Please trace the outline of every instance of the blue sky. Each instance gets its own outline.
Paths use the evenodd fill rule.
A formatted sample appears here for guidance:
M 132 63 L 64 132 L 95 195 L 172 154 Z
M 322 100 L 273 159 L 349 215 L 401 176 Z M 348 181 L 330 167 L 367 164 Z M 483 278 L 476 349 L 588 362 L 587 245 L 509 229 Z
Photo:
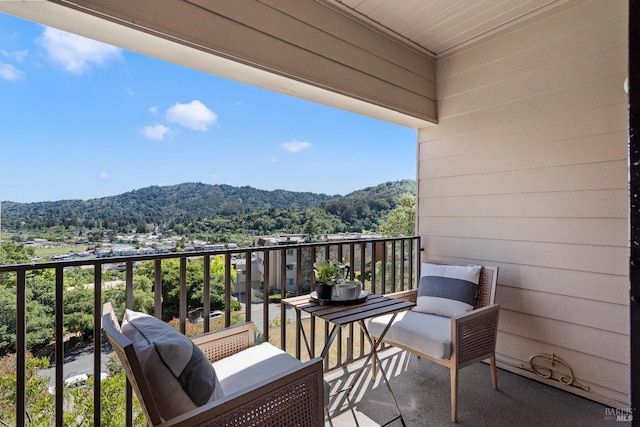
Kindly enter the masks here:
M 0 114 L 0 200 L 22 202 L 99 198 L 155 185 L 161 186 L 192 182 L 333 194 L 344 194 L 388 181 L 415 178 L 416 134 L 414 130 L 231 81 L 103 44 L 0 13 L 0 94 L 2 98 Z

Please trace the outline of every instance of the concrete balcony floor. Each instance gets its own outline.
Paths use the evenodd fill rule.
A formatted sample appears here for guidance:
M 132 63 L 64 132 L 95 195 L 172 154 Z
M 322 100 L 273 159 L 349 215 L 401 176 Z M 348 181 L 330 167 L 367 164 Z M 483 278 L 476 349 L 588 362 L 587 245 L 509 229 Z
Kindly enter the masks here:
M 498 369 L 498 390 L 492 390 L 489 366 L 483 362 L 463 369 L 459 372 L 458 405 L 458 424 L 469 426 L 516 426 L 520 427 L 559 426 L 627 426 L 632 423 L 617 421 L 606 414 L 606 406 L 567 392 L 503 370 Z M 403 415 L 407 427 L 428 426 L 456 426 L 450 420 L 450 381 L 448 369 L 396 349 L 382 351 L 380 357 Z M 389 392 L 379 374 L 375 382 L 371 382 L 370 369 L 367 369 L 355 385 L 350 404 L 345 393 L 334 395 L 329 402 L 333 427 L 358 427 L 380 426 L 397 416 Z M 332 393 L 351 383 L 360 364 L 352 364 L 348 369 L 334 371 L 327 374 L 326 379 L 332 387 Z M 395 420 L 389 426 L 402 426 L 400 420 Z

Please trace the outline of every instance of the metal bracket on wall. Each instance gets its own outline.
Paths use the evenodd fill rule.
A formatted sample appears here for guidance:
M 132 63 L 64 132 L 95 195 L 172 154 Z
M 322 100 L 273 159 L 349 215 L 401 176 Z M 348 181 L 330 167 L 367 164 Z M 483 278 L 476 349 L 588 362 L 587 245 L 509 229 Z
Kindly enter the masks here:
M 539 376 L 546 379 L 554 379 L 566 386 L 573 386 L 589 392 L 589 387 L 584 386 L 576 381 L 571 368 L 568 363 L 553 354 L 537 354 L 529 357 L 529 364 L 534 373 Z M 555 369 L 560 375 L 556 377 L 553 376 Z M 558 368 L 565 368 L 560 371 Z

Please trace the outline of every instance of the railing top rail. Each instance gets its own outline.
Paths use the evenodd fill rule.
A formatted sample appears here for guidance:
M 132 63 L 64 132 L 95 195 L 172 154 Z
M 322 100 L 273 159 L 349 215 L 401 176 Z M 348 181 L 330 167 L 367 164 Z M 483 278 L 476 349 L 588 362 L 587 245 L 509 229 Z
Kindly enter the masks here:
M 245 253 L 261 252 L 292 249 L 334 246 L 349 244 L 359 244 L 376 242 L 386 242 L 402 240 L 416 240 L 419 236 L 408 236 L 404 237 L 362 238 L 354 239 L 328 240 L 301 243 L 294 242 L 286 244 L 278 244 L 263 246 L 255 246 L 244 248 L 223 249 L 179 252 L 162 253 L 139 255 L 90 258 L 71 260 L 50 261 L 34 263 L 14 264 L 0 265 L 0 273 L 37 270 L 53 268 L 59 268 L 102 265 L 105 264 L 116 264 L 130 262 L 140 262 L 153 260 L 191 258 L 210 256 Z

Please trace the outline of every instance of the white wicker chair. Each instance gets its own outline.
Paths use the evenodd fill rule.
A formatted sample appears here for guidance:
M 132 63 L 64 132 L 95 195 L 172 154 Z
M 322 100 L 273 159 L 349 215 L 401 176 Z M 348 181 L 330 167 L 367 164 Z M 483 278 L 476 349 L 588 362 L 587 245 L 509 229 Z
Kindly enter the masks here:
M 324 401 L 325 397 L 322 358 L 317 358 L 299 365 L 269 379 L 256 384 L 247 383 L 244 389 L 206 404 L 169 420 L 161 419 L 159 412 L 135 352 L 131 341 L 121 333 L 120 326 L 110 303 L 106 303 L 102 319 L 104 330 L 123 366 L 128 379 L 140 402 L 146 417 L 148 425 L 153 426 L 262 426 L 276 427 L 291 426 L 322 426 L 324 422 Z M 212 363 L 249 348 L 254 345 L 254 324 L 249 322 L 244 324 L 205 334 L 192 339 Z
M 457 401 L 458 373 L 459 369 L 489 358 L 493 389 L 497 389 L 497 376 L 495 352 L 499 309 L 499 305 L 495 304 L 495 295 L 497 283 L 498 268 L 483 266 L 480 275 L 479 287 L 475 309 L 462 315 L 451 318 L 451 356 L 447 359 L 438 359 L 423 353 L 415 348 L 409 343 L 392 341 L 386 338 L 394 327 L 393 323 L 383 342 L 410 352 L 421 358 L 429 360 L 449 368 L 450 372 L 451 396 L 451 421 L 457 422 Z M 417 289 L 389 294 L 386 296 L 417 302 Z M 373 361 L 372 374 L 375 380 L 376 369 L 374 357 Z M 374 341 L 378 338 L 374 336 Z

